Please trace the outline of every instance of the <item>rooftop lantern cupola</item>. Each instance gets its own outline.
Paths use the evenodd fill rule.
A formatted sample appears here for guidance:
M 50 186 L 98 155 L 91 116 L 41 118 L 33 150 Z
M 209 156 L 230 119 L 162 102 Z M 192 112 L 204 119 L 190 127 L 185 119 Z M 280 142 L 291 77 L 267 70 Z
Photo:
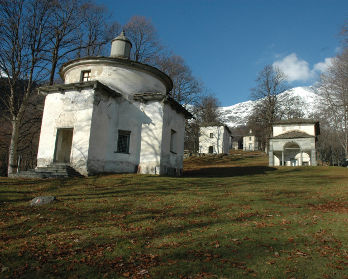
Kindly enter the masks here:
M 122 31 L 119 36 L 112 40 L 111 50 L 110 57 L 121 58 L 126 59 L 130 59 L 130 52 L 132 45 L 131 41 L 125 36 L 125 32 L 123 31 Z

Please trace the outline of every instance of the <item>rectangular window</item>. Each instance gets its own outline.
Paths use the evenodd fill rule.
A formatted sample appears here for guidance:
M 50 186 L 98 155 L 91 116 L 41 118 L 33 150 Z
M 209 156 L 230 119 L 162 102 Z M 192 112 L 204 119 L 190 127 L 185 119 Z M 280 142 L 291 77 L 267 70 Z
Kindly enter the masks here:
M 119 130 L 118 133 L 117 151 L 119 153 L 129 153 L 130 134 L 132 132 L 128 131 Z
M 170 152 L 175 153 L 176 151 L 176 147 L 175 149 L 176 143 L 176 131 L 171 129 L 170 147 Z
M 212 133 L 210 133 L 210 138 L 213 138 L 214 136 L 214 134 Z
M 252 140 L 250 136 L 249 139 L 250 142 Z
M 91 71 L 89 70 L 83 70 L 85 71 L 81 71 L 81 75 L 80 80 L 82 82 L 90 81 L 91 79 Z

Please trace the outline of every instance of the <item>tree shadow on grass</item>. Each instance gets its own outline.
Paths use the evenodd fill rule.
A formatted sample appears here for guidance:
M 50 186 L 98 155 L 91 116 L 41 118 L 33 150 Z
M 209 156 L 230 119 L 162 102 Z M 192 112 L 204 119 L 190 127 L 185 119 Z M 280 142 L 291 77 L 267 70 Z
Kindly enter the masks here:
M 247 166 L 245 167 L 212 167 L 189 170 L 184 171 L 183 177 L 224 177 L 243 176 L 261 174 L 265 174 L 266 172 L 278 170 L 276 168 L 265 166 Z

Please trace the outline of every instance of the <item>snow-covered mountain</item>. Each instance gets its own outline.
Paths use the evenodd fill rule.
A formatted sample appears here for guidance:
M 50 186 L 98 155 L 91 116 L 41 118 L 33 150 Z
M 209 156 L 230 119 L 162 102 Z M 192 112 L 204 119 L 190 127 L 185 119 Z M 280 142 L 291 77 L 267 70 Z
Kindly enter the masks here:
M 281 100 L 292 100 L 292 104 L 296 106 L 303 111 L 305 118 L 310 116 L 315 113 L 320 101 L 320 98 L 316 92 L 315 87 L 297 87 L 288 90 L 280 94 L 279 97 Z M 239 103 L 232 106 L 220 107 L 223 122 L 227 125 L 231 127 L 236 127 L 242 125 L 246 125 L 248 118 L 252 113 L 254 107 L 258 101 L 250 101 Z M 290 102 L 284 102 L 286 107 L 286 105 L 291 105 Z

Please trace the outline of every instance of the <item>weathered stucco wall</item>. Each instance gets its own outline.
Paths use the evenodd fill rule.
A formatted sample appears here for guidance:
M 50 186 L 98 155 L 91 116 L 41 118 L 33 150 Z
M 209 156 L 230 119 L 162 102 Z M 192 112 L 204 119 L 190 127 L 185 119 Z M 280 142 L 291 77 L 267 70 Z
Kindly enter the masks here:
M 88 167 L 90 173 L 110 172 L 119 173 L 133 173 L 138 171 L 142 173 L 146 173 L 159 174 L 162 124 L 162 107 L 161 103 L 155 102 L 145 104 L 139 103 L 132 103 L 122 98 L 113 98 L 102 96 L 99 102 L 95 102 L 93 116 Z M 121 153 L 117 152 L 117 148 L 118 134 L 120 130 L 130 132 L 129 153 Z
M 139 108 L 147 117 L 147 121 L 143 121 L 141 131 L 141 138 L 139 139 L 141 143 L 140 159 L 138 171 L 140 173 L 147 174 L 160 174 L 161 149 L 162 141 L 163 115 L 163 104 L 160 102 L 154 101 L 150 101 L 146 103 L 138 103 Z
M 135 129 L 128 129 L 133 126 L 125 127 L 131 132 L 130 149 L 130 154 L 123 154 L 117 153 L 117 147 L 118 133 L 120 121 L 120 114 L 122 110 L 122 106 L 125 101 L 120 98 L 114 98 L 97 93 L 96 94 L 96 101 L 94 105 L 93 115 L 91 128 L 90 147 L 88 162 L 88 168 L 89 174 L 113 172 L 134 172 L 136 162 L 134 162 L 136 148 L 134 148 L 134 142 L 133 137 L 137 135 Z
M 97 64 L 92 63 L 90 64 L 78 65 L 73 68 L 68 70 L 65 74 L 65 84 L 80 82 L 81 71 L 90 70 L 91 72 L 91 80 L 97 80 L 108 86 L 116 91 L 126 95 L 132 95 L 137 93 L 152 92 L 166 94 L 166 88 L 162 81 L 151 74 L 122 65 L 116 66 Z
M 306 138 L 288 139 L 271 139 L 270 144 L 273 149 L 273 151 L 281 151 L 283 150 L 285 145 L 292 142 L 296 144 L 303 150 L 310 150 L 315 149 L 315 139 L 314 137 L 312 138 Z
M 315 136 L 315 125 L 313 124 L 283 124 L 279 125 L 274 125 L 273 128 L 273 137 L 275 137 L 281 134 L 294 130 L 301 131 L 310 135 Z
M 183 170 L 184 141 L 185 127 L 185 119 L 183 114 L 178 113 L 168 104 L 164 104 L 163 121 L 162 141 L 161 152 L 161 162 L 160 166 L 161 174 L 176 175 L 181 175 Z M 170 150 L 171 144 L 171 137 L 173 141 L 173 150 Z M 172 137 L 172 130 L 176 132 Z
M 209 153 L 209 147 L 213 145 L 213 153 L 215 154 L 219 154 L 224 152 L 227 153 L 224 149 L 224 133 L 225 127 L 223 126 L 209 126 L 205 127 L 201 127 L 200 129 L 199 144 L 199 152 L 202 153 Z M 212 139 L 210 136 L 211 132 L 213 135 Z
M 75 91 L 68 91 L 63 94 L 59 93 L 50 94 L 46 96 L 40 138 L 37 160 L 37 167 L 44 167 L 52 163 L 54 159 L 55 146 L 57 133 L 57 128 L 73 128 L 73 134 L 70 163 L 74 168 L 83 174 L 87 174 L 86 162 L 88 157 L 89 140 L 92 115 L 94 98 L 93 89 L 87 89 L 89 90 Z
M 254 151 L 258 149 L 258 143 L 256 137 L 252 135 L 248 136 L 243 137 L 243 150 L 245 150 Z

